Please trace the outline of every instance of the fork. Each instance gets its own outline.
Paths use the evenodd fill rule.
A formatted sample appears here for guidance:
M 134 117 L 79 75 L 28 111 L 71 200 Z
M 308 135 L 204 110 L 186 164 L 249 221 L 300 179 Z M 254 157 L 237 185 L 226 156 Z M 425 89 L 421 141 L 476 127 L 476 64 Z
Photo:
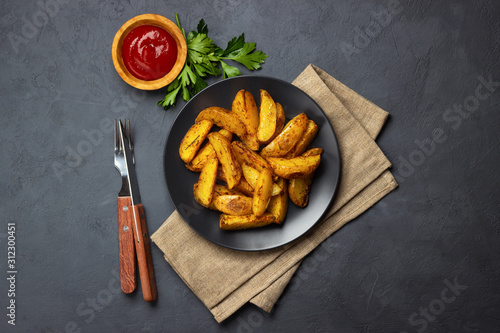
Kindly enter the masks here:
M 134 228 L 134 215 L 132 207 L 132 201 L 128 182 L 126 164 L 118 126 L 121 126 L 121 120 L 117 121 L 115 118 L 114 127 L 114 164 L 116 168 L 120 173 L 122 180 L 122 186 L 117 198 L 118 210 L 118 218 L 120 277 L 121 288 L 124 293 L 131 293 L 136 289 L 137 283 L 136 273 L 137 269 L 136 262 L 134 238 L 133 234 Z M 124 128 L 129 138 L 129 149 L 133 155 L 133 146 L 131 132 L 130 119 L 124 122 Z M 135 159 L 133 156 L 132 160 L 135 165 Z

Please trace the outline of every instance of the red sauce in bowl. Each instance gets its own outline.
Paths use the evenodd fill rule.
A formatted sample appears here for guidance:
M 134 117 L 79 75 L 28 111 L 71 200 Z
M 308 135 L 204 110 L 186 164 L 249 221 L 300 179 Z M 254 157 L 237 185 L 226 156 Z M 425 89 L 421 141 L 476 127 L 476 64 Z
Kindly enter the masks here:
M 150 25 L 142 25 L 131 30 L 126 36 L 123 42 L 122 49 L 122 55 L 125 66 L 132 75 L 139 79 L 149 81 L 159 79 L 168 73 L 172 68 L 176 61 L 178 52 L 176 43 L 173 37 L 165 30 L 159 27 Z

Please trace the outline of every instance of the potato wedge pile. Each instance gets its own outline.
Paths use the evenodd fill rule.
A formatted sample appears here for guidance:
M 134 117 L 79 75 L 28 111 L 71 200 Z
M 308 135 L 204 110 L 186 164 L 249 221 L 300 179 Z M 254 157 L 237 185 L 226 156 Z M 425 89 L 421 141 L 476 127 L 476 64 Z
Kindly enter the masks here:
M 299 207 L 307 206 L 315 171 L 320 164 L 323 148 L 309 148 L 318 131 L 318 125 L 303 113 L 296 116 L 286 123 L 285 111 L 282 105 L 274 101 L 268 91 L 260 89 L 260 106 L 258 107 L 252 94 L 241 89 L 234 98 L 231 111 L 217 106 L 210 107 L 201 111 L 181 142 L 179 149 L 179 155 L 189 170 L 200 173 L 198 181 L 194 186 L 193 191 L 195 200 L 204 207 L 221 212 L 219 227 L 225 230 L 234 230 L 260 227 L 275 223 L 280 224 L 284 222 L 287 212 L 289 199 Z M 217 131 L 213 130 L 215 126 L 221 129 Z M 233 140 L 236 135 L 240 140 Z

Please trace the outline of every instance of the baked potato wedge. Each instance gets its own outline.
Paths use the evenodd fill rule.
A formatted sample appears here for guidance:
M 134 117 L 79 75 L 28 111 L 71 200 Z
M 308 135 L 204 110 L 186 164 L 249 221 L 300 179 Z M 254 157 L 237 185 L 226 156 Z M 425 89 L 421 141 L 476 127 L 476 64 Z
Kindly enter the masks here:
M 215 149 L 214 151 L 213 147 L 210 142 L 207 142 L 198 152 L 191 162 L 186 164 L 186 167 L 190 170 L 196 172 L 200 172 L 207 161 L 209 159 L 216 156 Z M 222 129 L 218 132 L 227 137 L 230 142 L 232 139 L 232 133 L 225 129 Z
M 271 141 L 276 131 L 277 125 L 277 108 L 276 104 L 273 99 L 270 95 L 266 90 L 260 89 L 260 96 L 261 100 L 259 118 L 259 125 L 257 133 L 257 137 L 260 143 L 265 144 Z
M 306 207 L 308 203 L 309 195 L 314 176 L 314 172 L 310 174 L 300 178 L 290 179 L 288 185 L 288 191 L 290 199 L 294 204 L 302 208 Z
M 252 197 L 254 192 L 253 187 L 248 183 L 246 179 L 242 176 L 239 183 L 230 190 L 235 191 L 236 191 L 247 196 Z M 227 184 L 227 178 L 223 171 L 224 170 L 219 169 L 218 175 L 218 179 L 222 181 Z
M 198 192 L 199 203 L 205 207 L 209 206 L 214 196 L 214 189 L 217 177 L 217 173 L 218 167 L 219 162 L 216 155 L 207 161 L 201 172 L 199 177 L 197 190 Z
M 217 132 L 211 132 L 207 136 L 215 151 L 218 159 L 221 164 L 222 169 L 226 177 L 227 184 L 229 189 L 231 189 L 237 185 L 240 181 L 242 174 L 241 167 L 232 150 L 231 145 L 229 141 L 226 137 L 221 134 Z
M 314 147 L 316 148 L 312 148 L 304 152 L 301 156 L 308 157 L 306 156 L 322 155 L 322 154 L 324 150 L 321 148 Z
M 209 120 L 214 124 L 229 131 L 234 134 L 243 139 L 247 134 L 247 132 L 244 124 L 237 115 L 229 110 L 220 107 L 212 106 L 214 107 L 209 107 L 201 111 L 198 115 L 195 121 L 198 122 L 202 120 Z
M 239 216 L 252 214 L 252 208 L 253 198 L 242 195 L 234 194 L 225 194 L 214 197 L 212 204 L 215 209 L 223 213 L 230 215 L 234 215 Z
M 235 189 L 228 189 L 227 186 L 219 184 L 215 184 L 214 189 L 214 198 L 219 195 L 244 195 L 243 193 Z M 221 171 L 220 168 L 218 173 L 219 175 Z
M 267 208 L 272 195 L 273 182 L 272 179 L 272 170 L 265 168 L 259 174 L 254 191 L 252 209 L 254 216 L 259 216 L 263 215 Z
M 260 172 L 256 169 L 249 165 L 245 163 L 241 165 L 243 177 L 254 190 L 255 193 L 255 189 Z M 272 196 L 277 195 L 282 192 L 282 188 L 275 183 L 273 181 L 272 190 Z M 262 171 L 266 169 L 267 168 L 263 168 Z
M 202 200 L 200 200 L 199 191 L 198 189 L 199 185 L 198 183 L 195 183 L 193 187 L 193 194 L 196 202 L 197 202 L 201 205 L 203 205 Z M 209 208 L 211 207 L 207 207 L 205 208 Z
M 272 214 L 276 217 L 276 223 L 281 224 L 285 220 L 288 208 L 288 185 L 286 179 L 280 177 L 276 183 L 284 190 L 279 194 L 272 197 L 270 201 L 268 206 L 267 211 Z
M 280 177 L 287 179 L 290 179 L 302 177 L 314 172 L 319 165 L 321 160 L 321 155 L 315 155 L 311 156 L 301 156 L 290 159 L 279 157 L 270 157 L 266 159 L 270 164 L 273 169 L 274 173 Z
M 289 151 L 293 149 L 296 144 L 300 141 L 307 127 L 308 119 L 305 113 L 301 113 L 289 121 L 281 133 L 276 136 L 268 145 L 263 148 L 260 154 L 264 157 L 281 157 L 286 155 Z
M 269 163 L 261 156 L 257 153 L 249 149 L 246 145 L 239 141 L 233 141 L 231 144 L 234 154 L 242 166 L 244 163 L 248 164 L 260 172 L 264 168 L 271 169 Z
M 192 125 L 183 138 L 180 145 L 179 150 L 179 154 L 181 158 L 185 163 L 189 163 L 196 155 L 203 142 L 213 126 L 213 122 L 209 120 L 201 120 L 196 122 Z
M 307 123 L 307 126 L 301 138 L 291 150 L 284 157 L 291 158 L 299 156 L 304 153 L 316 136 L 319 129 L 317 125 L 314 121 L 309 119 Z
M 265 226 L 276 222 L 276 218 L 273 214 L 269 213 L 265 213 L 260 216 L 256 216 L 252 214 L 248 215 L 239 216 L 235 216 L 226 214 L 221 214 L 219 222 L 219 227 L 224 230 L 235 230 L 255 228 Z
M 244 138 L 241 138 L 247 145 L 251 150 L 257 150 L 261 147 L 257 136 L 257 132 L 259 125 L 259 114 L 257 106 L 254 98 L 252 94 L 248 91 L 241 89 L 236 95 L 233 101 L 232 106 L 232 110 L 239 118 L 244 124 L 246 128 L 247 134 Z
M 310 190 L 313 182 L 315 172 L 312 173 L 303 177 L 298 178 L 290 179 L 288 183 L 288 191 L 290 199 L 294 204 L 300 207 L 305 207 L 308 203 Z M 323 152 L 323 148 L 311 148 L 302 154 L 303 157 L 310 156 L 321 155 Z
M 273 139 L 278 135 L 279 135 L 284 128 L 286 120 L 286 117 L 285 112 L 283 107 L 280 103 L 276 103 L 277 109 L 277 123 L 275 132 L 271 139 Z

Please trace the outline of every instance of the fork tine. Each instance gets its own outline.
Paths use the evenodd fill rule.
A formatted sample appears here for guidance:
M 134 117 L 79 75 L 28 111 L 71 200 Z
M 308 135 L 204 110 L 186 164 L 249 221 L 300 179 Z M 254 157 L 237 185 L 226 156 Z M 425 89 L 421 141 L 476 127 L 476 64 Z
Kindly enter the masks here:
M 127 119 L 128 127 L 128 135 L 129 143 L 129 147 L 132 153 L 133 153 L 134 146 L 133 143 L 132 136 L 132 132 L 130 123 L 130 119 Z
M 118 151 L 120 146 L 119 143 L 118 132 L 117 125 L 118 127 L 117 121 L 115 118 L 114 123 L 114 149 L 116 153 Z

